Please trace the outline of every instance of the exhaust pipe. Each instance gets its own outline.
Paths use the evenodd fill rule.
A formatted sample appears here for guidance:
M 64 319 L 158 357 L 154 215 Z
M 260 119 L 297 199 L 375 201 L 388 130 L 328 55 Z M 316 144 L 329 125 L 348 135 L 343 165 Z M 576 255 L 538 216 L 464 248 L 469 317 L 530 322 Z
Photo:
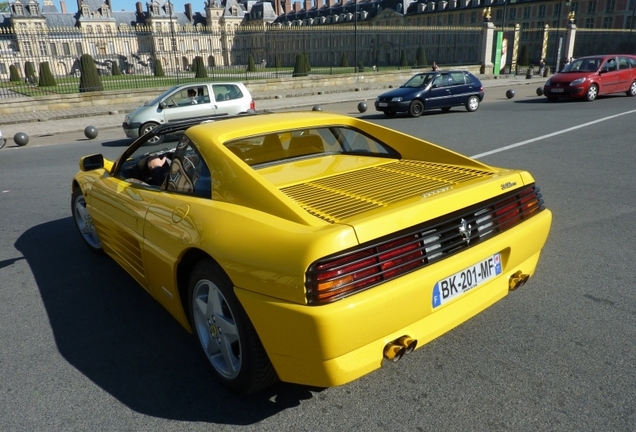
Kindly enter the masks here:
M 385 359 L 393 362 L 397 362 L 399 360 L 406 354 L 410 353 L 414 350 L 417 345 L 417 340 L 405 335 L 397 339 L 388 343 L 384 348 L 383 355 Z
M 402 345 L 405 349 L 405 354 L 410 354 L 416 347 L 418 341 L 415 339 L 411 338 L 408 336 L 401 336 L 397 341 L 398 344 Z
M 523 286 L 528 280 L 530 275 L 522 273 L 522 271 L 518 271 L 512 275 L 509 280 L 509 290 L 512 291 L 517 289 L 518 288 Z
M 406 349 L 402 346 L 393 342 L 389 342 L 385 347 L 383 353 L 385 359 L 393 362 L 397 362 L 402 358 L 405 353 Z

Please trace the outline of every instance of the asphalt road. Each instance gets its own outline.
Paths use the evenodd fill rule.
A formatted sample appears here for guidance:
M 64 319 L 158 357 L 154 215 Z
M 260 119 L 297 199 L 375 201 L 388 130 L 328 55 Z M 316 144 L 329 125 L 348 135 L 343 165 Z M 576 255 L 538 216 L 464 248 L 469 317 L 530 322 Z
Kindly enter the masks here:
M 321 390 L 283 383 L 256 395 L 241 398 L 226 392 L 212 377 L 195 341 L 163 309 L 111 260 L 88 253 L 77 233 L 70 215 L 70 183 L 80 155 L 96 152 L 115 158 L 128 142 L 118 129 L 100 131 L 98 140 L 90 141 L 75 134 L 57 135 L 21 148 L 8 148 L 0 151 L 0 391 L 0 431 L 187 430 L 336 431 L 636 431 L 636 284 L 634 280 L 636 195 L 634 138 L 636 99 L 621 96 L 602 98 L 592 103 L 551 103 L 528 92 L 510 100 L 493 95 L 473 114 L 457 108 L 447 114 L 431 113 L 417 119 L 399 117 L 388 119 L 371 111 L 360 114 L 352 102 L 322 108 L 347 113 L 422 137 L 493 165 L 527 169 L 533 173 L 554 216 L 552 230 L 535 276 L 529 283 L 471 320 L 399 361 L 342 387 Z

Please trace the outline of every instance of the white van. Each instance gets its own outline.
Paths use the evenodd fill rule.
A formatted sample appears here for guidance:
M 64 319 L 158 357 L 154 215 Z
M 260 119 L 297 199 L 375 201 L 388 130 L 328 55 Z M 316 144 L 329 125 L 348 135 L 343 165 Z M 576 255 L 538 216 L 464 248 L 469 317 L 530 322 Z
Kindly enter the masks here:
M 159 125 L 173 121 L 197 117 L 222 114 L 233 115 L 255 110 L 255 104 L 247 88 L 241 82 L 230 82 L 226 83 L 190 83 L 172 87 L 154 99 L 126 115 L 122 126 L 127 138 L 136 138 L 146 133 Z

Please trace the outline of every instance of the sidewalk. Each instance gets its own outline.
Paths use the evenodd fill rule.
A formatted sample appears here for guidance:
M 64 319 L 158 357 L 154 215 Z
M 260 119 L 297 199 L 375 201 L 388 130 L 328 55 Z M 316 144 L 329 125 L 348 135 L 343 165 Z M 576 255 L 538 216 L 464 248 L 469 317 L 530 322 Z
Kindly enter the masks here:
M 98 129 L 114 128 L 121 127 L 125 113 L 130 112 L 139 106 L 122 104 L 62 110 L 4 115 L 0 117 L 0 129 L 4 137 L 11 141 L 15 133 L 22 132 L 30 136 L 52 135 L 69 132 L 83 131 L 86 126 L 93 126 Z M 265 94 L 253 94 L 257 111 L 289 109 L 320 105 L 357 101 L 366 101 L 370 110 L 373 110 L 373 102 L 378 95 L 389 90 L 388 86 L 379 84 L 376 88 L 357 88 L 353 86 L 320 90 L 307 90 L 305 94 L 286 95 L 281 91 L 276 91 Z M 497 79 L 489 78 L 480 78 L 485 89 L 490 88 L 507 86 L 514 87 L 522 85 L 543 85 L 545 78 L 536 77 L 530 79 L 520 76 L 505 76 Z M 394 83 L 395 88 L 403 83 Z M 488 90 L 485 96 L 490 99 Z

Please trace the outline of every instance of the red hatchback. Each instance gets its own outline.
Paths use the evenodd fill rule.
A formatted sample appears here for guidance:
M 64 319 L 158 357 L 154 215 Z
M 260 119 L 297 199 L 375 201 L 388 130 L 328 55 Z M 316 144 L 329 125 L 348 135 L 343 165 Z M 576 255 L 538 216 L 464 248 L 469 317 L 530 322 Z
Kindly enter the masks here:
M 598 95 L 623 92 L 630 96 L 636 96 L 636 56 L 628 55 L 599 55 L 579 58 L 569 63 L 558 73 L 549 78 L 544 86 L 544 94 L 550 101 L 554 101 L 561 97 L 566 98 L 582 98 L 588 101 L 594 101 Z

